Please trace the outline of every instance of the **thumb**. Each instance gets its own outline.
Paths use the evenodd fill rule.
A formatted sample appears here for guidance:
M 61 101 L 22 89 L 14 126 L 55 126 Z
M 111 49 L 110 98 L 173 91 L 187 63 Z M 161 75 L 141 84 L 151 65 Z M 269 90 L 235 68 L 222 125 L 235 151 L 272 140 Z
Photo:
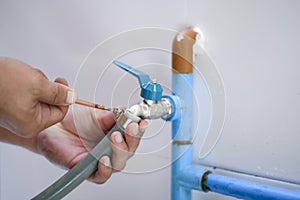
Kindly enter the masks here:
M 41 92 L 39 98 L 40 101 L 51 105 L 59 105 L 57 106 L 66 105 L 74 104 L 77 99 L 77 93 L 71 88 L 70 88 L 62 83 L 59 83 L 59 81 L 52 82 L 48 80 L 44 80 L 46 81 L 42 84 Z

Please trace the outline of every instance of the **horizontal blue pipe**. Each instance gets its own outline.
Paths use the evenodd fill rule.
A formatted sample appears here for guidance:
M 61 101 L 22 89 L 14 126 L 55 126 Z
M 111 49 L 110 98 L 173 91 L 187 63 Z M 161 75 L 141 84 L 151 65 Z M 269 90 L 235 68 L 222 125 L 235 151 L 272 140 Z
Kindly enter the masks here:
M 253 182 L 229 177 L 211 173 L 207 177 L 203 183 L 206 188 L 210 191 L 242 199 L 268 200 L 300 200 L 300 192 L 274 187 Z
M 180 185 L 181 186 L 186 188 L 195 190 L 204 191 L 205 189 L 206 188 L 202 188 L 202 183 L 203 177 L 210 173 L 208 170 L 194 167 L 194 166 L 189 165 L 191 166 L 187 166 L 184 168 L 183 169 L 179 175 L 178 174 L 177 180 Z
M 300 192 L 290 190 L 266 185 L 244 180 L 216 174 L 210 172 L 204 169 L 196 167 L 190 166 L 186 166 L 182 172 L 178 177 L 177 175 L 177 180 L 180 186 L 188 189 L 192 189 L 205 192 L 209 191 L 214 192 L 228 196 L 235 197 L 240 199 L 251 200 L 300 200 Z

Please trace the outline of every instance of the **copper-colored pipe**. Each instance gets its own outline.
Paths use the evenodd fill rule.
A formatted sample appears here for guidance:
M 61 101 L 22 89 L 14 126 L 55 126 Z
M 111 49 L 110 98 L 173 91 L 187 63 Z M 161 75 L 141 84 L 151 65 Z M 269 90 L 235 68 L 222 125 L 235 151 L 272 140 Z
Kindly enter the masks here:
M 197 32 L 191 28 L 189 28 L 183 30 L 176 35 L 173 41 L 172 52 L 172 63 L 173 71 L 176 73 L 192 73 L 193 71 L 193 46 L 196 40 Z
M 90 107 L 99 109 L 104 110 L 108 109 L 107 108 L 106 109 L 104 105 L 95 104 L 84 100 L 77 99 L 75 102 L 77 104 L 78 104 Z

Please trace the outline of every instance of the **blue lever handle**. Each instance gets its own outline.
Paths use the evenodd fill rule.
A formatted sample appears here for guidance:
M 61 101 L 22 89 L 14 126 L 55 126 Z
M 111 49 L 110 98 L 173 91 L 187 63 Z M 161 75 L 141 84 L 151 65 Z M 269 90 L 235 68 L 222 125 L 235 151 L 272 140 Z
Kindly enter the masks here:
M 123 69 L 133 75 L 138 78 L 140 85 L 142 86 L 147 84 L 151 81 L 149 75 L 142 72 L 136 69 L 134 69 L 134 68 L 119 61 L 114 61 L 113 63 L 119 67 Z
M 145 99 L 149 100 L 158 101 L 161 99 L 163 90 L 160 84 L 151 80 L 148 74 L 142 72 L 134 68 L 119 61 L 114 61 L 113 63 L 119 67 L 123 69 L 133 75 L 138 78 L 141 89 L 141 96 Z

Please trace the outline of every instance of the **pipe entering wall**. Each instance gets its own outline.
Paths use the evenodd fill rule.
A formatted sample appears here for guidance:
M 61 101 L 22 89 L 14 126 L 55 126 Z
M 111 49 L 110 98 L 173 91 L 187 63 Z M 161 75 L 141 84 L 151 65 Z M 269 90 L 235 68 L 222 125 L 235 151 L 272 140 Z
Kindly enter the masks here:
M 183 30 L 176 35 L 173 41 L 172 50 L 172 67 L 174 72 L 179 73 L 192 73 L 193 71 L 193 47 L 196 41 L 196 40 L 198 33 L 194 30 L 196 29 L 189 28 Z
M 264 199 L 291 200 L 300 200 L 300 192 L 274 187 L 253 182 L 212 173 L 205 169 L 193 166 L 193 151 L 191 139 L 193 134 L 192 132 L 193 110 L 192 106 L 193 104 L 193 47 L 196 41 L 197 33 L 194 29 L 185 29 L 176 35 L 173 42 L 172 63 L 173 70 L 172 79 L 172 87 L 173 93 L 179 97 L 181 102 L 181 116 L 172 121 L 172 137 L 173 141 L 172 150 L 172 157 L 171 194 L 172 200 L 191 200 L 191 190 L 197 190 L 206 192 L 210 191 L 233 197 L 245 199 L 266 200 Z

